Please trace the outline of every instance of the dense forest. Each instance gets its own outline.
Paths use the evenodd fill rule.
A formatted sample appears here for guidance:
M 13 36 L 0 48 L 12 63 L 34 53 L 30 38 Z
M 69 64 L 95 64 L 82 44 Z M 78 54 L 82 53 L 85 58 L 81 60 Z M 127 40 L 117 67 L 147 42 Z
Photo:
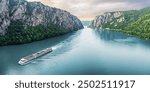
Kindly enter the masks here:
M 132 23 L 127 27 L 125 29 L 123 32 L 125 32 L 125 33 L 137 36 L 141 38 L 148 39 L 150 39 L 150 14 L 146 14 L 148 15 L 145 15 L 141 17 L 136 21 Z
M 0 39 L 0 46 L 5 45 L 11 45 L 18 44 L 27 43 L 35 41 L 44 39 L 60 35 L 64 34 L 68 32 L 68 30 L 66 30 L 66 29 L 53 24 L 49 24 L 46 26 L 42 25 L 34 26 L 36 27 L 31 27 L 31 26 L 26 28 L 25 30 L 23 26 L 21 23 L 22 22 L 16 21 L 18 22 L 10 22 L 12 23 L 11 26 L 8 27 L 8 31 L 9 30 L 6 34 L 7 35 L 2 36 L 1 34 Z
M 138 11 L 139 10 L 131 11 L 126 11 L 125 13 L 126 23 L 124 23 L 124 28 L 123 25 L 120 29 L 122 30 L 118 30 L 118 31 L 126 33 L 130 35 L 136 36 L 142 38 L 147 39 L 145 40 L 149 40 L 150 38 L 150 7 L 146 8 L 145 8 Z

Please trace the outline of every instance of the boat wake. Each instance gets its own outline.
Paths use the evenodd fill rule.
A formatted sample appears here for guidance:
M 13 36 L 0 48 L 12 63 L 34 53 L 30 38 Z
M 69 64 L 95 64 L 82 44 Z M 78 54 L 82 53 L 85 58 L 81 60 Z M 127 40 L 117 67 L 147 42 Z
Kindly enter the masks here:
M 58 45 L 52 47 L 52 50 L 55 50 L 62 47 L 62 44 L 58 44 Z

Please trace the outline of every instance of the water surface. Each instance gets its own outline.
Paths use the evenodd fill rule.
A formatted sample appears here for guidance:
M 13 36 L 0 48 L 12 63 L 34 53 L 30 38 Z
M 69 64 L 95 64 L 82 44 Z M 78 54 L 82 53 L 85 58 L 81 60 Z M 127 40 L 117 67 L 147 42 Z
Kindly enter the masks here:
M 141 40 L 137 38 L 128 36 L 124 34 L 116 32 L 103 30 L 95 30 L 85 27 L 85 28 L 76 32 L 69 33 L 65 35 L 41 41 L 39 41 L 27 44 L 20 45 L 8 46 L 0 47 L 0 74 L 17 74 L 21 75 L 28 74 L 36 75 L 34 74 L 52 75 L 61 74 L 65 75 L 67 74 L 71 75 L 73 74 L 77 75 L 82 74 L 88 75 L 89 74 L 100 75 L 107 74 L 105 75 L 117 74 L 121 75 L 122 74 L 150 74 L 150 41 L 147 41 Z M 52 47 L 54 51 L 39 58 L 32 61 L 30 64 L 23 66 L 18 65 L 18 61 L 23 57 L 36 52 L 43 49 L 47 48 L 48 47 Z

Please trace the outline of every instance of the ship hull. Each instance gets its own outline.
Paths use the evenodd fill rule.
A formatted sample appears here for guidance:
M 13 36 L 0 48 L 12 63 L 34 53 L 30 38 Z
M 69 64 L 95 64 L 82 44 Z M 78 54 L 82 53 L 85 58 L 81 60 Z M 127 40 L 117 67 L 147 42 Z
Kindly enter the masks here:
M 38 52 L 27 56 L 22 58 L 18 63 L 18 64 L 23 65 L 27 64 L 32 60 L 40 57 L 51 52 L 52 52 L 52 48 L 47 48 Z

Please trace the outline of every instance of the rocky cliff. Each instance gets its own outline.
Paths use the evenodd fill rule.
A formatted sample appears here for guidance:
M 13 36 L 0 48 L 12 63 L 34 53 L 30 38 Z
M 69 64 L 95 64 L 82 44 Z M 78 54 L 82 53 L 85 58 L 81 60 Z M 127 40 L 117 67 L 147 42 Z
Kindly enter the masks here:
M 138 10 L 121 11 L 113 12 L 109 12 L 96 16 L 94 20 L 91 23 L 90 27 L 97 29 L 99 29 L 112 30 L 121 32 L 126 33 L 126 34 L 135 36 L 146 39 L 150 39 L 150 29 L 149 25 L 150 21 L 150 7 L 148 7 Z
M 38 2 L 28 2 L 24 0 L 0 0 L 0 7 L 1 5 L 0 12 L 0 33 L 5 33 L 6 31 L 6 30 L 10 24 L 11 21 L 21 21 L 25 27 L 28 26 L 36 26 L 41 24 L 44 25 L 48 25 L 46 24 L 51 23 L 56 24 L 69 30 L 77 30 L 83 28 L 83 27 L 79 19 L 76 17 L 70 14 L 69 12 L 59 9 L 47 6 L 44 5 Z
M 7 5 L 9 5 L 9 1 L 5 0 L 0 0 L 0 8 L 1 6 L 0 11 L 0 34 L 4 34 L 6 31 L 6 30 L 10 24 L 9 10 L 9 6 Z
M 119 11 L 115 12 L 107 12 L 95 17 L 95 18 L 92 22 L 90 26 L 94 28 L 101 29 L 107 28 L 106 27 L 106 25 L 109 25 L 107 24 L 117 26 L 117 23 L 122 22 L 125 20 L 123 12 Z
M 107 12 L 99 15 L 95 17 L 95 18 L 91 23 L 90 27 L 100 29 L 112 29 L 119 30 L 123 30 L 127 27 L 133 22 L 137 21 L 140 17 L 150 13 L 150 7 L 146 7 L 148 8 L 145 8 L 138 10 L 120 11 L 112 12 Z
M 23 29 L 27 29 L 30 27 L 38 27 L 36 26 L 41 25 L 46 28 L 47 28 L 48 25 L 55 25 L 60 28 L 62 28 L 66 30 L 66 32 L 73 31 L 75 31 L 79 29 L 83 28 L 83 26 L 80 20 L 75 16 L 64 10 L 59 9 L 52 7 L 46 6 L 39 2 L 28 2 L 24 0 L 0 0 L 0 35 L 7 35 L 7 33 L 17 32 L 21 32 Z M 50 26 L 49 29 L 50 31 Z

